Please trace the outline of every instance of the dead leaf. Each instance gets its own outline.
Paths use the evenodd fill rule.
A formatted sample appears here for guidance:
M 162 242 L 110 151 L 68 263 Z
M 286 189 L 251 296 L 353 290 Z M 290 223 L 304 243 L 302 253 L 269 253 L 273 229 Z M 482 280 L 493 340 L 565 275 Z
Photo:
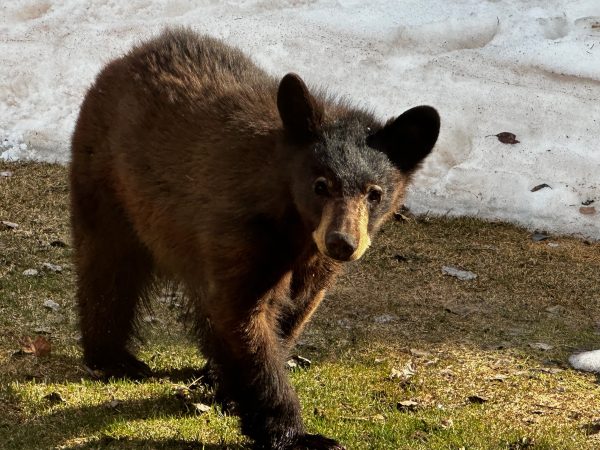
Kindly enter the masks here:
M 206 413 L 206 412 L 210 411 L 211 407 L 208 405 L 201 403 L 193 403 L 190 405 L 192 405 L 195 411 L 196 412 L 200 414 Z
M 540 367 L 542 368 L 533 369 L 536 371 L 543 372 L 541 373 L 556 374 L 564 371 L 563 369 L 554 367 Z
M 411 348 L 410 350 L 409 348 L 409 353 L 413 356 L 417 357 L 418 358 L 429 358 L 433 355 L 431 353 L 426 351 L 417 349 L 415 348 Z
M 553 346 L 542 342 L 537 342 L 535 343 L 530 343 L 529 346 L 530 347 L 534 349 L 542 350 L 543 351 L 547 351 L 553 349 Z
M 566 308 L 564 306 L 560 305 L 553 305 L 555 306 L 550 306 L 545 309 L 545 312 L 555 315 L 558 315 L 563 314 L 566 312 Z
M 42 398 L 49 402 L 53 404 L 62 403 L 66 402 L 65 401 L 60 394 L 61 393 L 56 392 L 52 392 L 52 393 L 46 395 Z
M 19 228 L 19 225 L 15 223 L 8 221 L 0 221 L 0 223 L 4 228 L 9 229 L 15 229 Z
M 479 312 L 480 308 L 476 306 L 472 305 L 457 305 L 453 304 L 451 305 L 445 305 L 444 311 L 463 317 L 465 317 L 470 314 Z
M 395 212 L 393 215 L 394 219 L 397 221 L 402 222 L 406 222 L 410 220 L 411 219 L 407 216 L 399 212 Z
M 531 192 L 536 192 L 544 188 L 548 188 L 553 189 L 548 184 L 544 183 L 536 186 L 531 189 Z
M 546 240 L 550 238 L 550 236 L 544 233 L 536 232 L 531 235 L 531 240 L 535 242 L 540 242 Z
M 488 398 L 477 395 L 471 395 L 473 396 L 469 396 L 467 399 L 470 403 L 477 404 L 482 404 L 488 402 Z
M 406 400 L 404 401 L 399 401 L 397 404 L 397 409 L 400 411 L 407 412 L 416 410 L 419 405 L 419 403 L 415 401 L 410 400 Z
M 399 380 L 402 382 L 406 382 L 416 374 L 416 370 L 414 366 L 412 361 L 410 361 L 400 370 L 392 368 L 391 373 L 388 379 L 391 380 Z
M 48 356 L 51 352 L 51 344 L 45 337 L 41 336 L 37 336 L 33 341 L 31 337 L 25 337 L 22 342 L 22 351 L 27 354 L 32 354 L 37 357 L 41 357 Z
M 404 262 L 409 261 L 409 258 L 403 255 L 399 254 L 395 254 L 392 258 L 398 262 Z
M 490 135 L 486 137 L 493 136 L 495 136 L 501 143 L 514 145 L 515 144 L 521 142 L 516 139 L 516 135 L 510 132 L 502 132 L 495 135 Z
M 443 419 L 441 422 L 441 425 L 443 429 L 453 428 L 453 420 L 450 418 L 447 419 Z
M 591 206 L 583 206 L 579 208 L 579 212 L 584 215 L 592 215 L 596 214 L 596 210 L 595 207 Z
M 186 386 L 176 386 L 174 390 L 174 395 L 181 400 L 187 401 L 191 398 L 191 394 L 189 388 Z
M 288 368 L 293 369 L 297 368 L 306 369 L 310 367 L 312 363 L 312 361 L 306 358 L 299 355 L 292 355 L 288 360 L 286 363 L 288 367 Z
M 505 381 L 507 377 L 506 375 L 498 374 L 494 376 L 488 379 L 490 380 L 488 381 L 503 382 Z
M 583 425 L 582 428 L 584 434 L 588 436 L 600 433 L 600 421 L 596 421 L 591 423 Z

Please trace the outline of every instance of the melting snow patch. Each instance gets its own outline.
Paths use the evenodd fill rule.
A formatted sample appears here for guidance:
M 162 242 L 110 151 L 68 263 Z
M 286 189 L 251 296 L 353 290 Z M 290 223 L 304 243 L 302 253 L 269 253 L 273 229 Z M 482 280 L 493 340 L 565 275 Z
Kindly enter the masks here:
M 600 350 L 594 350 L 575 354 L 569 357 L 569 362 L 574 369 L 583 371 L 600 373 Z

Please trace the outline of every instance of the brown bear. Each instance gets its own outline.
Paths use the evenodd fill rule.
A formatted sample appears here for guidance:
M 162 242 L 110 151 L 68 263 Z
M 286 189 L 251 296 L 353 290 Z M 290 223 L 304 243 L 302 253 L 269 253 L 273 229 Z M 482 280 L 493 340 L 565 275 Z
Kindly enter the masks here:
M 383 124 L 371 114 L 321 92 L 311 93 L 299 76 L 288 73 L 280 82 L 256 66 L 246 55 L 220 41 L 185 29 L 172 29 L 106 65 L 85 97 L 72 139 L 71 190 L 72 224 L 77 274 L 77 295 L 85 365 L 103 376 L 145 377 L 151 370 L 131 353 L 132 338 L 136 335 L 136 309 L 159 277 L 173 280 L 184 287 L 199 345 L 216 373 L 221 391 L 236 404 L 244 433 L 254 440 L 256 449 L 339 449 L 341 445 L 324 437 L 305 433 L 298 399 L 289 382 L 283 361 L 344 262 L 359 259 L 377 230 L 399 205 L 412 174 L 432 149 L 439 135 L 439 117 L 434 108 L 420 105 Z

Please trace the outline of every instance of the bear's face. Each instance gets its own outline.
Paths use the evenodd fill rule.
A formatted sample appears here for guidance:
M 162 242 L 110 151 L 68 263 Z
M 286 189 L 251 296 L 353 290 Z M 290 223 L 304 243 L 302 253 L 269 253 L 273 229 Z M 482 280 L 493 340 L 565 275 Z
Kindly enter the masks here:
M 410 177 L 434 146 L 439 132 L 439 116 L 433 108 L 425 106 L 413 108 L 383 126 L 366 113 L 354 110 L 336 114 L 336 118 L 328 121 L 324 116 L 323 108 L 310 94 L 301 79 L 295 75 L 287 75 L 281 82 L 278 94 L 278 105 L 287 139 L 295 153 L 291 170 L 291 189 L 295 205 L 306 226 L 311 230 L 314 241 L 320 253 L 340 261 L 351 261 L 360 258 L 369 246 L 372 237 L 383 222 L 400 204 Z
M 295 204 L 309 229 L 320 253 L 341 261 L 356 260 L 362 256 L 370 244 L 372 237 L 384 219 L 398 204 L 404 191 L 405 178 L 384 153 L 367 145 L 367 139 L 371 132 L 371 122 L 365 117 L 350 116 L 322 129 L 321 138 L 306 147 L 297 149 L 301 154 L 292 173 L 292 188 Z

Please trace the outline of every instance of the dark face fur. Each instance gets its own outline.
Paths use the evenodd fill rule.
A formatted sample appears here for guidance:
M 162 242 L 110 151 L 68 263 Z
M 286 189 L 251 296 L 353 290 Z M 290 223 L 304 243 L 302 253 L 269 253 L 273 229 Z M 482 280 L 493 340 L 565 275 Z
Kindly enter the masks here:
M 383 126 L 368 114 L 354 110 L 340 112 L 332 122 L 324 121 L 321 106 L 310 94 L 301 79 L 290 73 L 281 82 L 278 95 L 278 105 L 288 140 L 294 144 L 296 153 L 292 167 L 292 189 L 296 205 L 307 226 L 311 229 L 316 246 L 322 254 L 341 261 L 351 261 L 360 258 L 369 246 L 372 237 L 382 223 L 398 206 L 411 175 L 431 150 L 437 139 L 439 128 L 439 117 L 434 109 L 429 107 L 415 107 Z

